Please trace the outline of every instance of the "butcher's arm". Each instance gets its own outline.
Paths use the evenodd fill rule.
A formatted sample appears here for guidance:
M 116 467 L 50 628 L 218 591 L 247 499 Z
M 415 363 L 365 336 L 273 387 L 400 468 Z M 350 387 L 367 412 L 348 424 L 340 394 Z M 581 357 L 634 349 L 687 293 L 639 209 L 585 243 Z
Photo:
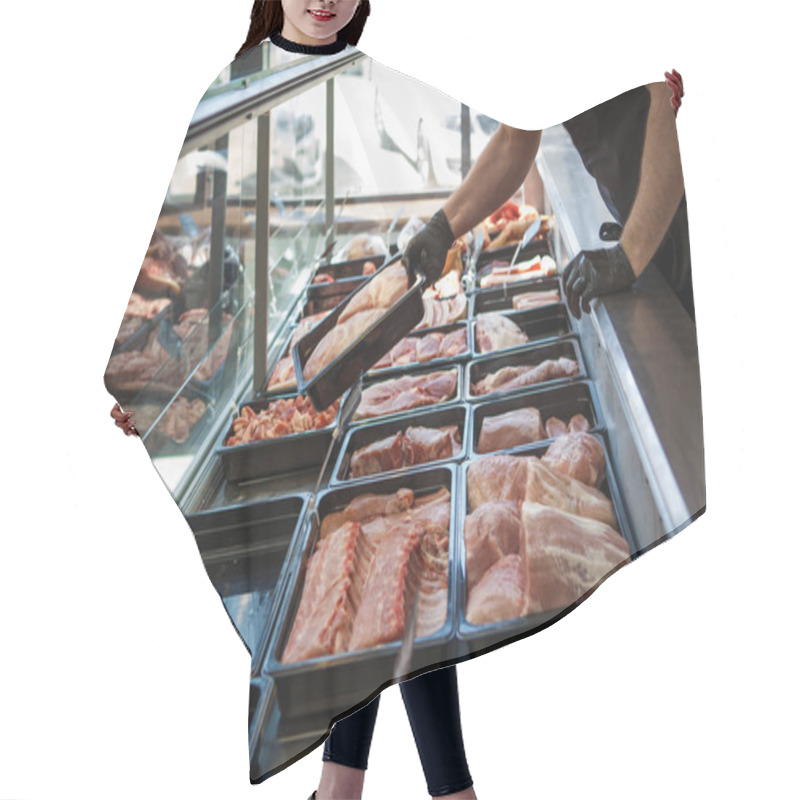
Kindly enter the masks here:
M 622 231 L 620 243 L 637 277 L 642 273 L 658 249 L 672 221 L 684 192 L 684 188 L 674 111 L 670 104 L 671 91 L 664 82 L 647 85 L 650 96 L 650 106 L 646 126 L 639 185 L 631 211 Z
M 523 182 L 530 169 L 536 155 L 541 138 L 541 131 L 527 131 L 501 125 L 492 137 L 461 185 L 444 204 L 443 209 L 455 237 L 461 236 L 492 213 L 513 195 Z

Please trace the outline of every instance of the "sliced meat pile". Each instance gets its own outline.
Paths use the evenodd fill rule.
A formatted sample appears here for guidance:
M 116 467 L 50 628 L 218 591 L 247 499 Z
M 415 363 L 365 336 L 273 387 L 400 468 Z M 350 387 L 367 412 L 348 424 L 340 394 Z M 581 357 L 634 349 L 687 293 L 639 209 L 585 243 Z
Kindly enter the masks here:
M 423 298 L 440 299 L 447 298 L 464 293 L 464 286 L 461 280 L 461 274 L 463 267 L 459 262 L 459 266 L 451 271 L 447 271 L 447 264 L 442 277 L 433 285 L 427 288 L 423 294 Z M 450 252 L 456 253 L 460 263 L 460 250 L 453 248 Z
M 396 345 L 373 366 L 375 370 L 406 365 L 416 363 L 424 363 L 439 358 L 451 358 L 465 352 L 467 348 L 467 332 L 465 327 L 461 327 L 456 330 L 446 334 L 437 330 L 425 335 L 411 336 L 403 339 Z
M 133 316 L 147 319 L 151 319 L 158 315 L 163 309 L 170 305 L 172 301 L 168 298 L 146 298 L 137 292 L 133 292 L 129 298 L 125 314 L 128 316 Z
M 339 407 L 339 399 L 323 412 L 316 412 L 310 400 L 304 394 L 293 398 L 275 400 L 259 413 L 249 406 L 244 406 L 233 422 L 233 434 L 225 441 L 225 446 L 231 446 L 266 440 L 323 428 L 333 423 Z
M 512 319 L 500 313 L 484 313 L 478 315 L 476 323 L 476 344 L 478 352 L 484 353 L 527 344 L 529 341 L 528 337 Z
M 460 453 L 462 443 L 460 434 L 457 426 L 449 426 L 442 428 L 410 427 L 404 431 L 399 431 L 393 435 L 367 445 L 355 451 L 351 457 L 348 478 L 352 479 L 420 464 L 451 458 Z
M 506 263 L 496 262 L 479 271 L 479 285 L 483 289 L 521 281 L 542 278 L 558 274 L 554 260 L 549 256 L 537 256 L 531 260 L 517 263 L 512 266 Z
M 354 419 L 364 419 L 400 413 L 417 408 L 446 402 L 456 396 L 457 391 L 458 371 L 454 369 L 414 375 L 407 375 L 373 384 L 364 390 L 361 401 L 354 415 Z
M 482 625 L 536 613 L 561 609 L 579 601 L 612 571 L 630 559 L 629 546 L 618 532 L 612 505 L 602 493 L 575 480 L 558 475 L 534 457 L 494 456 L 474 462 L 467 471 L 468 513 L 465 523 L 467 603 L 466 618 L 471 624 Z
M 325 655 L 365 649 L 401 639 L 408 623 L 415 596 L 419 592 L 416 623 L 417 639 L 437 632 L 446 621 L 447 609 L 450 521 L 450 491 L 443 488 L 429 494 L 417 496 L 409 489 L 401 489 L 390 495 L 364 495 L 356 498 L 341 511 L 326 515 L 322 521 L 319 539 L 306 565 L 302 595 L 282 659 L 283 663 L 294 663 Z
M 525 292 L 515 295 L 512 299 L 512 306 L 515 311 L 522 311 L 537 308 L 559 302 L 560 298 L 560 294 L 558 289 L 544 290 Z
M 454 323 L 465 318 L 467 314 L 467 296 L 462 293 L 449 298 L 439 299 L 423 297 L 423 318 L 417 325 L 414 330 L 439 327 Z
M 341 354 L 395 304 L 408 291 L 408 274 L 402 264 L 398 263 L 386 268 L 358 290 L 341 311 L 336 324 L 319 342 L 303 367 L 304 379 L 310 380 Z
M 572 359 L 562 357 L 556 360 L 549 359 L 534 365 L 508 366 L 488 375 L 471 386 L 474 395 L 485 395 L 497 392 L 503 392 L 527 386 L 577 375 L 579 371 L 578 363 Z
M 151 238 L 151 242 L 139 271 L 134 289 L 157 295 L 178 295 L 189 274 L 188 267 L 185 259 L 172 245 L 167 238 L 156 229 Z

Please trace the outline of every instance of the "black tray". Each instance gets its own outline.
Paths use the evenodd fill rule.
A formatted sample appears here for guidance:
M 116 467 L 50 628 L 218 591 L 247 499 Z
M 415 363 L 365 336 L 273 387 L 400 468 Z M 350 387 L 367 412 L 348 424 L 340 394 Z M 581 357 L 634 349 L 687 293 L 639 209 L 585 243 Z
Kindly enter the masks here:
M 520 448 L 527 448 L 537 443 L 530 443 L 489 453 L 479 453 L 477 449 L 484 419 L 488 416 L 494 416 L 525 407 L 532 406 L 538 409 L 542 417 L 542 427 L 551 416 L 557 416 L 567 424 L 572 416 L 579 413 L 586 417 L 592 432 L 604 429 L 604 422 L 593 386 L 590 382 L 584 381 L 543 389 L 532 389 L 523 393 L 471 405 L 470 438 L 470 456 L 474 458 L 483 455 L 517 452 Z M 542 442 L 552 442 L 551 437 L 546 437 Z
M 573 382 L 587 376 L 578 340 L 574 338 L 566 338 L 546 345 L 537 344 L 501 351 L 499 355 L 489 354 L 472 361 L 465 371 L 465 396 L 468 401 L 479 401 L 502 395 L 516 394 L 536 388 L 544 388 L 567 381 Z M 488 374 L 497 371 L 506 366 L 530 365 L 534 366 L 549 359 L 556 359 L 566 357 L 578 362 L 578 374 L 565 378 L 561 378 L 506 391 L 502 390 L 485 395 L 473 394 L 472 386 Z
M 333 431 L 339 419 L 340 409 L 332 423 L 323 428 L 267 440 L 231 446 L 223 444 L 233 433 L 233 419 L 216 447 L 216 453 L 221 459 L 227 480 L 236 482 L 252 480 L 274 475 L 311 468 L 321 468 L 331 440 Z M 260 398 L 240 403 L 238 407 L 239 414 L 244 406 L 251 406 L 255 412 L 259 412 L 278 399 L 297 397 L 296 391 L 267 398 Z
M 446 362 L 438 367 L 429 368 L 418 365 L 410 365 L 406 368 L 399 368 L 390 375 L 378 373 L 363 382 L 363 391 L 374 385 L 391 380 L 395 380 L 406 375 L 423 375 L 436 372 L 446 372 L 452 370 L 456 370 L 456 393 L 454 397 L 446 401 L 436 404 L 398 412 L 394 414 L 360 419 L 355 417 L 351 422 L 351 426 L 359 426 L 369 423 L 406 417 L 407 415 L 424 410 L 433 410 L 451 406 L 462 401 L 463 395 L 463 370 L 467 368 L 468 364 L 463 367 L 459 364 Z
M 471 337 L 476 356 L 510 352 L 531 344 L 558 339 L 573 333 L 572 324 L 565 306 L 561 304 L 554 304 L 545 307 L 518 312 L 502 314 L 512 321 L 527 335 L 529 340 L 528 344 L 484 352 L 478 352 L 477 333 L 478 318 L 470 321 Z
M 478 314 L 489 312 L 518 313 L 513 308 L 513 298 L 518 294 L 534 291 L 558 289 L 560 298 L 559 302 L 563 302 L 563 295 L 559 278 L 555 276 L 546 277 L 510 283 L 505 286 L 494 287 L 486 289 L 475 289 L 471 295 L 468 314 L 471 318 L 475 318 Z M 549 304 L 532 310 L 540 310 L 551 307 Z
M 328 714 L 328 719 L 343 713 L 381 686 L 392 680 L 401 645 L 400 640 L 365 650 L 324 656 L 293 664 L 283 664 L 280 659 L 291 632 L 304 585 L 305 565 L 315 546 L 318 535 L 317 526 L 310 525 L 305 528 L 307 538 L 287 576 L 286 590 L 282 594 L 282 601 L 275 632 L 268 650 L 264 673 L 274 679 L 280 707 L 284 714 L 296 717 L 311 714 Z M 319 495 L 318 505 L 320 518 L 333 511 L 342 509 L 355 497 L 368 493 L 390 494 L 401 488 L 410 488 L 422 494 L 434 491 L 444 486 L 451 491 L 451 512 L 450 559 L 448 581 L 448 614 L 444 625 L 438 632 L 416 640 L 412 654 L 410 671 L 445 660 L 454 631 L 455 599 L 456 535 L 457 473 L 454 464 L 440 467 L 415 469 L 397 477 L 371 480 L 329 490 Z M 325 680 L 320 679 L 321 670 L 325 673 Z
M 367 377 L 375 377 L 388 378 L 405 373 L 410 369 L 418 368 L 437 367 L 442 368 L 449 364 L 462 363 L 471 359 L 473 354 L 473 348 L 469 330 L 466 321 L 462 320 L 455 323 L 435 328 L 427 328 L 413 331 L 403 338 L 423 338 L 432 333 L 441 333 L 448 334 L 463 327 L 466 332 L 466 342 L 467 348 L 464 352 L 452 357 L 432 359 L 424 362 L 414 362 L 404 365 L 387 367 L 380 369 L 371 368 L 367 373 Z
M 252 656 L 252 675 L 260 672 L 279 602 L 277 591 L 295 541 L 303 527 L 310 494 L 202 512 L 186 517 L 193 532 L 208 575 L 219 594 L 232 621 Z
M 427 409 L 411 413 L 387 422 L 381 421 L 365 424 L 349 430 L 342 446 L 331 480 L 331 486 L 358 483 L 376 478 L 390 477 L 401 474 L 406 474 L 412 469 L 427 467 L 446 462 L 458 462 L 464 459 L 469 450 L 468 406 L 462 405 L 433 410 Z M 360 448 L 413 426 L 439 428 L 450 425 L 458 426 L 462 440 L 461 452 L 452 458 L 427 463 L 352 479 L 347 477 L 352 454 Z
M 302 308 L 301 317 L 302 318 L 326 311 L 332 311 L 355 291 L 366 283 L 366 278 L 361 280 L 343 281 L 311 287 L 306 292 L 306 299 Z
M 295 371 L 301 393 L 307 394 L 318 411 L 327 408 L 348 389 L 378 360 L 416 326 L 423 316 L 422 294 L 423 276 L 417 276 L 415 282 L 397 302 L 382 317 L 359 336 L 355 341 L 313 378 L 307 382 L 303 376 L 303 367 L 319 342 L 335 326 L 344 307 L 344 301 L 294 346 L 293 351 Z M 361 285 L 361 289 L 385 269 L 399 260 L 399 254 Z
M 313 286 L 313 279 L 320 275 L 327 275 L 333 278 L 334 282 L 351 279 L 363 278 L 370 277 L 363 274 L 363 268 L 367 262 L 373 262 L 377 269 L 381 267 L 386 257 L 384 254 L 379 256 L 369 256 L 347 261 L 334 263 L 323 265 L 316 269 L 311 279 L 309 286 Z
M 546 231 L 543 236 L 532 239 L 525 248 L 521 249 L 517 258 L 518 262 L 525 261 L 538 255 L 553 255 L 550 239 L 550 232 Z M 484 248 L 480 253 L 476 261 L 476 271 L 493 261 L 506 261 L 510 263 L 518 246 L 518 242 L 488 251 Z
M 466 589 L 466 550 L 463 533 L 465 529 L 467 486 L 467 472 L 472 460 L 460 466 L 460 490 L 457 528 L 459 535 L 457 582 L 457 630 L 459 639 L 468 643 L 472 651 L 529 635 L 539 630 L 572 610 L 577 604 L 567 608 L 554 610 L 481 626 L 472 625 L 466 621 L 467 594 Z M 632 558 L 636 556 L 639 548 L 632 531 L 616 478 L 604 434 L 594 433 L 603 447 L 606 460 L 606 476 L 599 488 L 611 501 L 617 518 L 619 531 L 630 547 Z M 513 455 L 522 456 L 534 455 L 542 457 L 551 443 L 538 443 L 531 446 L 514 451 Z

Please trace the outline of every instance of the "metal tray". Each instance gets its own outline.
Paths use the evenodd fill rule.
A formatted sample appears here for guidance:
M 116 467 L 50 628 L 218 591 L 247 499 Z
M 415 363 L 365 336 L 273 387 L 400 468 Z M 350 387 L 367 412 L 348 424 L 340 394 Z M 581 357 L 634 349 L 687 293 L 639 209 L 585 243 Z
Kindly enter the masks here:
M 465 396 L 468 401 L 482 400 L 499 395 L 517 394 L 534 388 L 544 388 L 567 381 L 573 382 L 587 376 L 578 340 L 574 338 L 566 338 L 546 345 L 537 344 L 501 351 L 499 355 L 489 354 L 473 360 L 465 371 Z M 561 378 L 506 391 L 499 391 L 484 395 L 473 394 L 472 385 L 490 373 L 495 372 L 506 366 L 536 365 L 549 359 L 557 359 L 561 357 L 570 358 L 578 362 L 578 374 L 567 378 Z
M 283 595 L 277 623 L 267 654 L 264 673 L 274 680 L 281 709 L 290 709 L 292 717 L 327 713 L 329 719 L 362 702 L 366 696 L 392 681 L 402 642 L 398 641 L 359 651 L 324 656 L 293 664 L 283 664 L 280 659 L 289 638 L 301 597 L 305 575 L 305 565 L 317 542 L 318 530 L 317 525 L 309 525 L 305 530 L 307 538 L 287 574 L 287 585 Z M 320 492 L 318 506 L 320 517 L 343 508 L 356 497 L 369 493 L 390 494 L 401 488 L 409 488 L 421 494 L 432 492 L 444 486 L 451 491 L 448 591 L 448 611 L 445 623 L 438 632 L 416 640 L 412 654 L 410 671 L 441 662 L 448 657 L 448 643 L 453 639 L 455 608 L 456 530 L 455 525 L 458 485 L 455 464 L 429 468 L 423 467 L 392 478 L 381 478 Z M 335 697 L 331 695 L 330 686 L 336 687 Z M 325 680 L 320 680 L 320 671 L 325 671 Z
M 331 284 L 309 287 L 306 293 L 306 299 L 301 312 L 301 318 L 327 311 L 332 311 L 356 290 L 365 284 L 367 279 L 360 280 L 340 281 Z
M 563 303 L 563 294 L 559 279 L 556 275 L 548 277 L 509 283 L 505 286 L 494 287 L 485 289 L 476 289 L 471 293 L 468 313 L 469 317 L 474 319 L 478 314 L 490 312 L 517 313 L 513 307 L 513 299 L 516 295 L 532 291 L 557 289 L 559 291 L 560 303 Z M 551 307 L 549 304 L 532 310 L 540 310 Z
M 435 368 L 429 368 L 412 365 L 404 369 L 399 368 L 391 375 L 379 374 L 363 382 L 364 391 L 374 385 L 397 379 L 407 375 L 423 375 L 436 372 L 456 371 L 456 393 L 454 397 L 444 402 L 403 411 L 388 415 L 358 419 L 354 418 L 349 425 L 353 427 L 375 422 L 405 417 L 412 413 L 424 410 L 438 409 L 451 406 L 462 401 L 463 395 L 462 391 L 463 381 L 462 374 L 463 370 L 461 364 L 445 364 Z M 464 369 L 469 365 L 464 364 Z
M 428 409 L 411 413 L 393 421 L 380 421 L 362 425 L 350 430 L 345 439 L 332 475 L 331 486 L 358 483 L 380 477 L 384 478 L 407 473 L 412 469 L 431 466 L 447 462 L 458 462 L 464 459 L 469 450 L 469 419 L 467 405 L 432 410 Z M 438 428 L 450 425 L 458 426 L 462 440 L 461 452 L 453 458 L 435 461 L 357 478 L 347 478 L 351 458 L 355 451 L 369 444 L 415 426 Z
M 233 434 L 233 419 L 218 443 L 215 453 L 220 457 L 227 480 L 235 482 L 252 480 L 305 469 L 321 467 L 331 441 L 333 431 L 339 420 L 341 406 L 332 423 L 323 428 L 267 440 L 225 447 L 224 442 Z M 258 413 L 276 400 L 297 397 L 298 393 L 290 392 L 285 394 L 243 402 L 238 405 L 237 416 L 244 406 L 250 406 Z
M 525 248 L 521 249 L 517 258 L 518 262 L 527 260 L 538 255 L 553 255 L 549 230 L 541 237 L 532 239 Z M 476 271 L 493 261 L 511 261 L 517 248 L 518 242 L 492 250 L 483 249 L 478 255 L 476 262 Z
M 252 675 L 260 673 L 278 606 L 277 588 L 284 583 L 283 574 L 289 562 L 289 556 L 303 527 L 311 495 L 306 494 L 282 499 L 202 512 L 186 516 L 194 535 L 206 570 L 212 583 L 222 598 L 227 612 L 252 656 Z
M 478 317 L 470 321 L 470 329 L 475 355 L 480 356 L 499 353 L 507 353 L 532 344 L 559 339 L 573 333 L 572 324 L 565 306 L 561 304 L 555 304 L 525 311 L 502 314 L 512 321 L 527 335 L 529 340 L 527 344 L 484 352 L 478 352 L 477 333 Z
M 413 331 L 403 338 L 423 338 L 432 333 L 441 333 L 448 334 L 463 327 L 466 332 L 466 340 L 467 348 L 464 352 L 452 357 L 432 359 L 424 362 L 413 362 L 408 364 L 377 369 L 373 368 L 367 372 L 367 376 L 374 377 L 389 378 L 403 373 L 412 368 L 423 368 L 436 366 L 440 368 L 452 363 L 462 363 L 471 359 L 474 352 L 469 328 L 466 321 L 462 320 L 455 323 L 435 328 L 427 328 Z
M 460 475 L 457 528 L 459 535 L 457 582 L 457 635 L 460 640 L 469 644 L 470 651 L 475 655 L 477 650 L 488 649 L 528 636 L 555 622 L 579 605 L 580 601 L 568 607 L 481 626 L 472 625 L 466 621 L 467 594 L 466 589 L 466 549 L 464 539 L 465 521 L 467 514 L 466 502 L 467 492 L 467 472 L 472 460 L 460 465 Z M 604 435 L 595 433 L 603 448 L 606 460 L 606 476 L 599 488 L 611 501 L 617 518 L 619 531 L 630 547 L 632 558 L 638 553 L 639 548 L 630 526 L 629 520 L 616 478 L 614 469 Z M 534 445 L 514 451 L 514 456 L 544 455 L 549 446 L 549 442 Z
M 366 371 L 419 323 L 423 316 L 422 291 L 424 279 L 419 274 L 413 284 L 399 300 L 376 322 L 360 335 L 357 339 L 310 381 L 306 381 L 303 375 L 303 368 L 314 349 L 321 340 L 337 323 L 344 306 L 343 302 L 295 345 L 293 352 L 295 371 L 300 391 L 308 395 L 317 409 L 325 409 L 355 383 Z M 370 281 L 399 260 L 399 253 L 358 288 L 363 288 Z
M 344 280 L 361 279 L 368 277 L 363 274 L 363 269 L 366 263 L 373 262 L 377 269 L 381 267 L 386 257 L 384 254 L 379 256 L 369 256 L 347 261 L 334 263 L 323 265 L 317 268 L 312 277 L 309 286 L 313 286 L 313 279 L 320 275 L 327 275 L 333 278 L 334 283 Z
M 470 416 L 470 456 L 474 458 L 483 455 L 503 453 L 513 453 L 522 448 L 527 448 L 536 443 L 530 443 L 487 453 L 479 453 L 477 449 L 484 419 L 488 416 L 494 416 L 524 407 L 533 406 L 540 411 L 542 418 L 542 426 L 552 416 L 561 417 L 566 424 L 574 414 L 582 413 L 590 424 L 590 430 L 594 432 L 604 428 L 604 423 L 593 385 L 586 381 L 543 389 L 534 389 L 502 399 L 495 399 L 471 405 Z M 549 443 L 553 440 L 548 437 L 540 441 Z

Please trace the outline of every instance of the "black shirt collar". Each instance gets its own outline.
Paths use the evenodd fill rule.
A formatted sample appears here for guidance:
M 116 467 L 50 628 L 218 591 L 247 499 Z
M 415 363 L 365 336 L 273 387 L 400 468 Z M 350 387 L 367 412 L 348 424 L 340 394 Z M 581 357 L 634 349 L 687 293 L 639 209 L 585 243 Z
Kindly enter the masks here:
M 347 47 L 347 43 L 345 39 L 339 39 L 331 44 L 321 45 L 305 45 L 296 43 L 285 38 L 279 33 L 271 35 L 270 40 L 274 45 L 289 52 L 305 54 L 328 55 L 339 53 Z

